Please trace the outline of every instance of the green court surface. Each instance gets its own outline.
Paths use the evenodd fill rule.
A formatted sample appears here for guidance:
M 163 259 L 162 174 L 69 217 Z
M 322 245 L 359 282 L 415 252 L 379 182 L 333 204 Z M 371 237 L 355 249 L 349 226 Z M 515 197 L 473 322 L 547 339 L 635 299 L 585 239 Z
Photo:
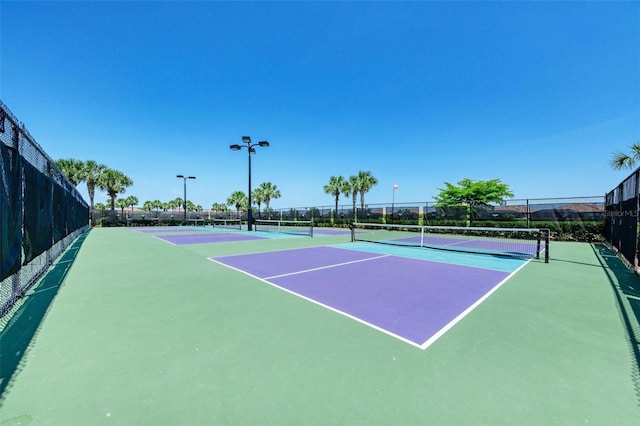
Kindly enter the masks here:
M 551 262 L 531 261 L 434 344 L 422 350 L 313 303 L 280 290 L 250 276 L 211 261 L 207 257 L 349 242 L 347 236 L 292 238 L 175 246 L 129 228 L 92 229 L 69 248 L 12 317 L 1 322 L 1 388 L 0 425 L 555 425 L 637 425 L 640 418 L 639 336 L 640 282 L 608 251 L 600 245 L 551 242 Z

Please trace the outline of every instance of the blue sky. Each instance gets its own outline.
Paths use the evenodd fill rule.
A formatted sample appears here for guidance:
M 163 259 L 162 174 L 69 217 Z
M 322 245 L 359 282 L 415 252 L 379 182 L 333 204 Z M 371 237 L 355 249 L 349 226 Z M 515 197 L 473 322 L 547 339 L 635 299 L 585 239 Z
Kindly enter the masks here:
M 196 175 L 187 185 L 188 198 L 207 209 L 215 202 L 224 202 L 234 190 L 247 191 L 247 153 L 228 150 L 245 135 L 272 143 L 252 157 L 253 185 L 270 180 L 283 195 L 270 203 L 273 208 L 333 205 L 333 197 L 322 192 L 331 175 L 347 176 L 368 169 L 380 182 L 365 198 L 368 203 L 428 201 L 449 181 L 499 179 L 510 186 L 517 199 L 603 195 L 630 173 L 612 170 L 608 163 L 614 151 L 626 151 L 640 136 L 640 2 L 56 2 L 1 2 L 0 7 L 0 97 L 52 158 L 90 159 L 126 173 L 135 182 L 124 195 L 135 195 L 141 202 L 156 199 L 166 201 L 182 196 L 183 184 L 175 174 Z M 95 202 L 105 202 L 107 194 L 98 192 Z

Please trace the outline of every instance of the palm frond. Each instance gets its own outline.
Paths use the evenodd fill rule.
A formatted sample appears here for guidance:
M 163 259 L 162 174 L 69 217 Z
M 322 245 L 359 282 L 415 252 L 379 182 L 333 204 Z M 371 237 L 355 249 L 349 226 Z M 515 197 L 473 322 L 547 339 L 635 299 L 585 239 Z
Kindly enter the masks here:
M 624 153 L 620 152 L 615 152 L 610 162 L 611 167 L 616 170 L 626 169 L 630 169 L 634 167 L 636 160 L 636 156 L 632 157 Z M 633 149 L 638 148 L 638 158 L 640 158 L 640 145 L 637 144 L 632 147 Z

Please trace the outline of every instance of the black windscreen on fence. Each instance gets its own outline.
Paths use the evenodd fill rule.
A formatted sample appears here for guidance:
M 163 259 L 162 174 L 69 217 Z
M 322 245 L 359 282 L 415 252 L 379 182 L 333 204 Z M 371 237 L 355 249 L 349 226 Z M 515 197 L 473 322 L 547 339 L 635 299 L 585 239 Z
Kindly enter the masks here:
M 22 123 L 21 124 L 0 100 L 0 307 L 0 317 L 4 316 L 50 266 L 56 258 L 88 228 L 88 206 L 77 190 L 64 176 L 52 158 L 38 145 Z
M 0 236 L 0 256 L 2 260 L 0 266 L 0 281 L 15 273 L 20 269 L 22 240 L 20 211 L 22 202 L 20 196 L 21 190 L 20 157 L 15 150 L 0 143 L 0 180 Z
M 49 248 L 52 244 L 52 181 L 50 177 L 43 175 L 40 171 L 30 164 L 26 163 L 22 165 L 25 180 L 24 197 L 24 240 L 25 262 L 29 262 Z
M 639 266 L 638 221 L 639 209 L 640 173 L 639 168 L 605 196 L 606 209 L 605 236 L 610 245 L 635 269 Z
M 53 241 L 56 242 L 60 241 L 67 234 L 66 205 L 66 195 L 63 187 L 57 184 L 53 184 Z

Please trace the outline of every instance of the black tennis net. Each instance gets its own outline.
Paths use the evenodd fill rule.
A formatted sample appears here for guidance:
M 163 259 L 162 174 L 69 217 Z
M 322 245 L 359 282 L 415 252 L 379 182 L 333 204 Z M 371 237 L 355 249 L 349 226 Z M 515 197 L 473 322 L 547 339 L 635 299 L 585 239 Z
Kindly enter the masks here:
M 275 232 L 287 234 L 306 236 L 313 237 L 313 222 L 305 220 L 298 221 L 294 220 L 274 220 L 256 219 L 254 222 L 254 230 L 264 232 Z
M 362 223 L 353 223 L 351 227 L 352 233 L 352 241 L 359 241 L 416 247 L 421 247 L 444 250 L 525 258 L 540 258 L 542 254 L 546 263 L 549 259 L 549 229 L 517 228 L 463 227 L 443 226 L 432 226 Z
M 230 229 L 237 230 L 241 230 L 242 224 L 242 223 L 241 219 L 213 219 L 212 224 L 214 228 Z

